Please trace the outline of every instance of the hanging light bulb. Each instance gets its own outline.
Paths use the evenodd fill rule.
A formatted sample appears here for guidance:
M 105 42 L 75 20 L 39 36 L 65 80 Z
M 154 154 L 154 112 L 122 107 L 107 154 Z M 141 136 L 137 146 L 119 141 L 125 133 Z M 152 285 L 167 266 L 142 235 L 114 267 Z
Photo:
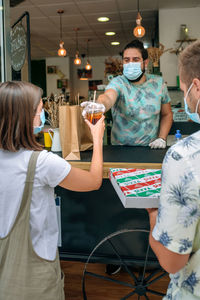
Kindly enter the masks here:
M 87 60 L 87 63 L 85 67 L 86 70 L 91 70 L 92 68 L 92 67 L 89 60 Z
M 75 65 L 80 65 L 81 64 L 81 60 L 79 56 L 78 45 L 78 32 L 79 28 L 76 28 L 74 29 L 76 33 L 76 52 L 74 62 Z
M 75 66 L 76 65 L 80 65 L 81 63 L 81 59 L 80 59 L 78 51 L 77 50 L 76 55 L 74 61 Z
M 66 57 L 66 53 L 67 53 L 65 48 L 63 47 L 64 43 L 65 42 L 60 42 L 60 48 L 58 50 L 58 56 L 64 57 L 65 55 Z
M 89 60 L 89 43 L 90 39 L 88 39 L 87 42 L 87 62 L 85 68 L 85 69 L 89 71 L 90 69 L 91 71 L 92 67 Z
M 62 40 L 62 23 L 61 16 L 64 12 L 64 10 L 58 10 L 57 12 L 60 16 L 60 42 L 59 44 L 60 48 L 58 50 L 58 56 L 64 57 L 65 55 L 66 57 L 67 52 L 65 48 L 64 47 L 64 42 Z
M 140 38 L 144 36 L 145 34 L 145 30 L 143 26 L 141 24 L 142 19 L 141 15 L 139 11 L 139 0 L 138 1 L 138 11 L 136 21 L 137 26 L 135 27 L 133 31 L 133 35 L 137 37 L 138 38 Z

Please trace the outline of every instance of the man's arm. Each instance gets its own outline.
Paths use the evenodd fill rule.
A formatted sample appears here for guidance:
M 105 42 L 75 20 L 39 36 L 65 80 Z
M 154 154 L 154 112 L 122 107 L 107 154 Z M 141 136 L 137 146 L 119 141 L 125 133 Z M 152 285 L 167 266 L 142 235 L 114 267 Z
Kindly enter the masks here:
M 170 251 L 159 242 L 154 239 L 152 235 L 152 232 L 156 223 L 157 211 L 157 209 L 147 209 L 149 214 L 150 224 L 150 229 L 149 242 L 152 249 L 156 255 L 162 268 L 168 272 L 169 273 L 173 274 L 177 272 L 184 267 L 187 263 L 189 258 L 189 254 L 180 254 Z
M 107 90 L 102 94 L 98 97 L 97 102 L 100 103 L 104 104 L 104 105 L 106 109 L 107 112 L 115 103 L 117 99 L 118 94 L 117 93 L 114 89 L 109 89 Z
M 170 103 L 166 103 L 161 105 L 161 113 L 160 128 L 158 137 L 162 138 L 162 139 L 166 140 L 169 132 L 171 128 L 173 120 L 173 114 L 171 109 L 171 105 Z

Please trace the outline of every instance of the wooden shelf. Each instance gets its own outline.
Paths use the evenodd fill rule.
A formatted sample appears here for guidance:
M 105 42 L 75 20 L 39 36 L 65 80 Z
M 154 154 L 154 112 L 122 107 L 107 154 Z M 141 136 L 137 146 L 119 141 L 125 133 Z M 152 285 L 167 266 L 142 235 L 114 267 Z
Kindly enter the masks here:
M 187 39 L 183 40 L 176 40 L 177 44 L 178 43 L 188 42 L 188 43 L 196 41 L 198 39 Z

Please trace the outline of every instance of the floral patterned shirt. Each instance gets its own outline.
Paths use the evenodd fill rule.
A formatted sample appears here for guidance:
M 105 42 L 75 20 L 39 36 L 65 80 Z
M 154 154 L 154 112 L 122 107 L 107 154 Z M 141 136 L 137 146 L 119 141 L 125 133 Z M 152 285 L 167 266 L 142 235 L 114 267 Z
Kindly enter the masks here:
M 167 294 L 164 299 L 180 300 L 185 299 L 191 300 L 196 299 L 200 299 L 200 130 L 175 144 L 167 152 L 163 162 L 162 173 L 162 185 L 157 220 L 152 234 L 155 239 L 161 243 L 168 249 L 173 252 L 181 254 L 191 254 L 188 262 L 185 267 L 175 274 L 170 274 L 171 281 L 169 285 Z
M 142 84 L 133 84 L 123 75 L 113 78 L 111 82 L 107 85 L 106 90 L 113 89 L 117 92 L 118 96 L 114 106 L 112 107 L 111 112 L 112 110 L 113 123 L 111 135 L 111 141 L 113 145 L 148 146 L 151 141 L 157 138 L 161 108 L 161 104 L 165 104 L 170 102 L 170 99 L 167 88 L 162 78 L 162 77 L 150 74 L 146 74 L 146 81 Z

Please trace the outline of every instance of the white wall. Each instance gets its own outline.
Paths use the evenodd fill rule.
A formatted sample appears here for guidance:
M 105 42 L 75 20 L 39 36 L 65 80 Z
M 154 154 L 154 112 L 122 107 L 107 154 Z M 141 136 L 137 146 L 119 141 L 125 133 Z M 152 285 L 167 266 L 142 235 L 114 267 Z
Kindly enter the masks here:
M 72 77 L 71 79 L 73 82 L 73 88 L 72 92 L 70 96 L 71 101 L 74 101 L 74 97 L 78 94 L 86 99 L 87 99 L 88 93 L 88 81 L 86 80 L 82 81 L 78 79 L 77 70 L 82 68 L 84 67 L 83 63 L 83 61 L 81 65 L 74 65 L 74 58 L 70 58 L 70 73 Z
M 83 62 L 83 59 L 82 62 L 81 66 L 75 66 L 73 63 L 73 59 L 71 59 L 70 64 L 71 69 L 72 67 L 73 85 L 74 95 L 80 94 L 80 96 L 84 96 L 87 100 L 88 96 L 88 91 L 89 87 L 88 85 L 88 81 L 83 81 L 79 79 L 78 78 L 77 73 L 77 69 L 80 68 L 84 68 L 86 64 L 86 57 Z M 107 56 L 97 56 L 95 57 L 89 57 L 90 62 L 92 66 L 92 78 L 89 78 L 89 80 L 103 80 L 103 84 L 108 84 L 107 75 L 105 78 L 104 74 L 105 66 L 105 60 L 109 57 Z M 72 60 L 72 64 L 71 62 Z
M 51 93 L 58 94 L 60 94 L 61 90 L 62 89 L 57 89 L 57 79 L 60 79 L 59 73 L 57 74 L 48 74 L 47 71 L 47 67 L 50 66 L 57 66 L 57 69 L 61 71 L 64 75 L 64 79 L 65 78 L 69 80 L 70 76 L 69 74 L 70 70 L 69 63 L 69 57 L 50 57 L 46 58 L 46 73 L 47 91 L 47 96 L 50 96 Z M 69 91 L 70 87 L 70 86 L 66 89 L 66 91 Z M 69 86 L 70 84 L 70 82 L 69 81 Z
M 195 38 L 200 39 L 200 7 L 194 7 L 196 8 L 174 9 L 163 9 L 159 10 L 159 40 L 165 47 L 165 49 L 172 48 L 176 48 L 180 44 L 175 41 L 180 39 L 180 32 L 181 24 L 186 24 L 189 30 L 189 38 Z M 167 52 L 161 56 L 160 63 L 161 72 L 162 72 L 164 80 L 166 81 L 168 86 L 176 86 L 176 77 L 178 74 L 178 59 L 177 55 Z M 184 48 L 186 45 L 184 42 Z

